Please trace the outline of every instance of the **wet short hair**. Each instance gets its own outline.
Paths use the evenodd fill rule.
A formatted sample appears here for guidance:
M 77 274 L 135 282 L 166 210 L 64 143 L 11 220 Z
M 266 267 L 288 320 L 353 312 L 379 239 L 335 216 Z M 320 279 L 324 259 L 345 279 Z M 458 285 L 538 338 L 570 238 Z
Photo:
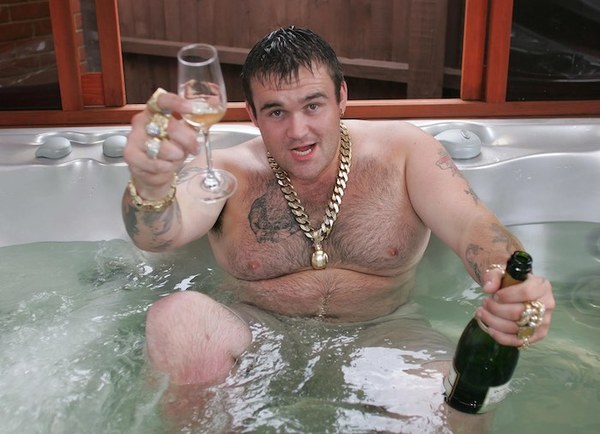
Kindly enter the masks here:
M 298 79 L 300 67 L 303 67 L 311 71 L 317 66 L 325 66 L 334 84 L 337 102 L 340 100 L 340 91 L 344 78 L 341 65 L 334 50 L 325 40 L 308 28 L 291 26 L 274 30 L 256 43 L 249 53 L 243 66 L 241 75 L 244 94 L 246 100 L 250 105 L 255 116 L 256 110 L 252 98 L 251 81 L 256 80 L 262 84 L 274 79 L 279 84 L 284 84 Z

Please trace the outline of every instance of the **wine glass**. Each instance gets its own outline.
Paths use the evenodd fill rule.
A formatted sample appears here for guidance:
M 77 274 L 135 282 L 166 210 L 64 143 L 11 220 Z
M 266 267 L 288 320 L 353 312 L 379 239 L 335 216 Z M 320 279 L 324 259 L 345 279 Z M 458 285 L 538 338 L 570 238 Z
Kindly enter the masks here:
M 191 101 L 193 108 L 191 113 L 182 114 L 183 119 L 196 130 L 199 149 L 203 144 L 206 155 L 207 167 L 200 170 L 193 180 L 188 181 L 188 187 L 194 196 L 199 197 L 202 201 L 210 203 L 230 197 L 234 192 L 237 186 L 237 180 L 232 174 L 224 170 L 213 168 L 209 135 L 209 131 L 212 125 L 220 121 L 225 114 L 227 102 L 225 86 L 218 58 L 217 50 L 213 46 L 206 44 L 191 44 L 180 49 L 178 53 L 178 92 L 180 96 Z

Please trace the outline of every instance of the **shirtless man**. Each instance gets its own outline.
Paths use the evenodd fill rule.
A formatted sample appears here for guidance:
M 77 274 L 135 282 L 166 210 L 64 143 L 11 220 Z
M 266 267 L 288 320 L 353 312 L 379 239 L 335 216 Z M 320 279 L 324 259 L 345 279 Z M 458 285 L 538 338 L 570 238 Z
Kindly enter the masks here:
M 217 262 L 233 277 L 239 301 L 267 311 L 290 316 L 318 318 L 323 321 L 345 323 L 364 321 L 389 315 L 407 302 L 417 266 L 433 232 L 461 258 L 468 272 L 492 297 L 486 298 L 475 314 L 489 326 L 489 335 L 502 344 L 520 347 L 517 322 L 528 300 L 540 300 L 546 305 L 546 317 L 528 343 L 539 341 L 547 334 L 554 304 L 551 286 L 546 279 L 532 275 L 522 284 L 499 290 L 501 272 L 492 264 L 505 264 L 512 252 L 523 247 L 474 194 L 438 142 L 418 128 L 402 121 L 345 120 L 340 124 L 347 102 L 348 90 L 334 52 L 322 39 L 306 29 L 293 28 L 280 29 L 263 38 L 250 52 L 242 73 L 248 113 L 262 135 L 234 148 L 214 152 L 215 165 L 236 175 L 239 189 L 230 199 L 208 205 L 192 197 L 184 185 L 203 161 L 198 157 L 180 171 L 188 154 L 197 152 L 193 129 L 172 117 L 156 158 L 148 157 L 146 126 L 153 113 L 147 109 L 135 116 L 125 153 L 135 190 L 127 189 L 123 199 L 123 215 L 128 232 L 137 246 L 150 252 L 178 248 L 207 234 Z M 194 290 L 174 293 L 154 303 L 148 312 L 146 328 L 148 355 L 154 367 L 169 374 L 172 383 L 209 385 L 222 382 L 252 339 L 248 324 L 233 310 Z M 162 93 L 156 101 L 160 110 L 183 113 L 191 111 L 190 104 L 172 93 Z M 285 198 L 274 172 L 282 182 L 291 184 L 310 224 L 302 225 L 291 215 L 289 201 L 297 205 L 292 196 Z M 133 201 L 157 201 L 159 210 L 137 209 Z M 315 238 L 309 239 L 315 229 L 320 229 L 327 207 L 335 211 Z M 329 263 L 310 264 L 314 253 L 327 253 Z M 175 200 L 169 199 L 175 174 L 179 172 Z M 330 202 L 337 181 L 335 197 L 340 212 Z M 352 153 L 347 159 L 346 130 Z

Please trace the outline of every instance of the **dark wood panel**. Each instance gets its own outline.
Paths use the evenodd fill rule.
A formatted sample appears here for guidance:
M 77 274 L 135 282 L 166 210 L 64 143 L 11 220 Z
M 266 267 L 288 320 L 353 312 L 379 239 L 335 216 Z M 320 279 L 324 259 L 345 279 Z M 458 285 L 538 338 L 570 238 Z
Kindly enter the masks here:
M 373 98 L 368 92 L 369 88 L 380 87 L 387 81 L 392 88 L 398 88 L 401 82 L 412 97 L 441 97 L 443 83 L 459 83 L 456 78 L 448 80 L 444 75 L 444 57 L 460 58 L 460 45 L 452 44 L 453 53 L 450 57 L 445 51 L 447 1 L 455 4 L 464 0 L 302 0 L 294 1 L 268 0 L 143 0 L 119 0 L 121 28 L 125 63 L 140 62 L 140 65 L 125 65 L 128 102 L 138 102 L 148 96 L 129 89 L 131 82 L 139 80 L 135 75 L 143 68 L 153 69 L 158 80 L 156 84 L 168 82 L 173 74 L 162 65 L 158 56 L 172 56 L 179 43 L 204 42 L 219 46 L 222 63 L 242 64 L 247 52 L 257 40 L 273 29 L 289 25 L 307 26 L 323 36 L 335 49 L 342 62 L 346 76 L 366 79 L 366 84 L 357 86 L 353 98 Z M 132 53 L 154 56 L 148 63 Z M 463 19 L 460 15 L 452 14 L 453 19 Z M 454 63 L 450 71 L 457 72 Z M 144 39 L 147 47 L 140 47 Z M 232 90 L 230 98 L 238 92 Z
M 443 0 L 411 0 L 411 22 L 409 26 L 409 53 L 408 98 L 441 98 L 443 91 L 443 85 L 447 2 Z

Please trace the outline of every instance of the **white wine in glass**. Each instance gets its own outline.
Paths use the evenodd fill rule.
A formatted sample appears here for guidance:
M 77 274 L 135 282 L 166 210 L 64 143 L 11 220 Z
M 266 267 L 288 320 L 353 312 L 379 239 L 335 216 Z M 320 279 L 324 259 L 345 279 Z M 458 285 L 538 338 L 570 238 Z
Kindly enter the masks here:
M 198 145 L 204 145 L 207 165 L 196 177 L 188 182 L 188 187 L 194 196 L 199 198 L 205 202 L 213 202 L 228 198 L 235 192 L 237 185 L 237 180 L 232 174 L 224 170 L 213 168 L 210 142 L 209 137 L 210 128 L 222 119 L 226 111 L 227 105 L 226 90 L 216 49 L 212 46 L 207 44 L 191 44 L 180 49 L 178 53 L 178 89 L 179 95 L 191 101 L 193 108 L 192 112 L 182 115 L 185 121 L 196 130 Z

